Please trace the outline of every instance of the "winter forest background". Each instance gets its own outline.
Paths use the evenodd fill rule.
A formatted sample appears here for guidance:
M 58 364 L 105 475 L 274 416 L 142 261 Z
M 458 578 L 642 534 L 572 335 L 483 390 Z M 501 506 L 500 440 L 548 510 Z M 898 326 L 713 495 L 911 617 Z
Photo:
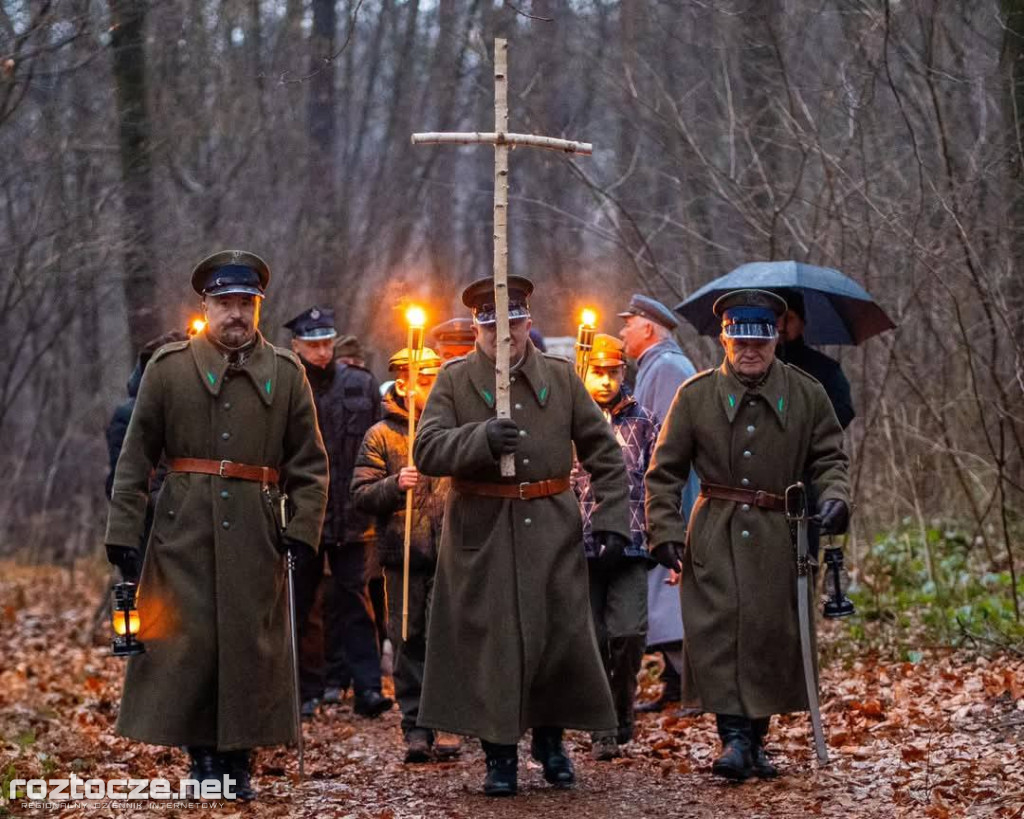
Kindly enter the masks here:
M 400 309 L 409 298 L 424 302 L 437 322 L 460 313 L 460 286 L 491 271 L 491 149 L 410 145 L 416 130 L 490 130 L 493 124 L 492 41 L 509 37 L 511 130 L 593 141 L 589 159 L 521 149 L 511 155 L 510 270 L 536 280 L 535 323 L 547 335 L 569 335 L 583 304 L 595 304 L 609 333 L 631 291 L 643 291 L 671 304 L 746 260 L 793 258 L 838 268 L 863 283 L 900 326 L 858 348 L 832 349 L 850 377 L 859 416 L 848 433 L 858 503 L 849 555 L 861 588 L 877 598 L 901 583 L 952 601 L 967 586 L 989 591 L 994 614 L 1017 621 L 1024 496 L 1024 247 L 1024 2 L 1005 0 L 395 0 L 1 0 L 0 5 L 0 474 L 0 553 L 60 563 L 98 552 L 105 516 L 103 431 L 142 342 L 185 323 L 198 304 L 187 281 L 193 263 L 214 250 L 241 246 L 265 256 L 273 271 L 262 327 L 272 342 L 288 343 L 280 324 L 314 302 L 336 308 L 342 328 L 361 337 L 379 366 L 404 341 Z M 719 363 L 717 344 L 683 329 L 679 339 L 700 369 Z

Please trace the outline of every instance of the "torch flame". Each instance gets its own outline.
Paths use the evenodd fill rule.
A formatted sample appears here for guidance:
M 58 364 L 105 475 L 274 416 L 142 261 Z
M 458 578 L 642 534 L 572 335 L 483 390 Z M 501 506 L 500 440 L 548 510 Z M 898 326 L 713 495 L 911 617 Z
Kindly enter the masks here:
M 201 318 L 197 318 L 192 320 L 191 325 L 191 329 L 194 335 L 198 335 L 200 333 L 205 329 L 207 322 Z
M 589 308 L 587 308 L 582 311 L 581 321 L 582 325 L 591 328 L 596 327 L 597 315 L 595 311 Z
M 426 315 L 424 309 L 416 305 L 413 305 L 407 308 L 405 315 L 407 321 L 410 326 L 416 328 L 421 328 L 425 326 L 426 320 Z

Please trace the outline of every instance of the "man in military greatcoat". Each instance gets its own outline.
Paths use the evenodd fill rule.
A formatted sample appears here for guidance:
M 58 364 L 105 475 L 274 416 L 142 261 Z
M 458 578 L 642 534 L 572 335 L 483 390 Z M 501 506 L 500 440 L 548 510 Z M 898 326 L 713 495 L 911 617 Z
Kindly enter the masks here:
M 733 780 L 778 775 L 763 749 L 771 714 L 808 710 L 797 611 L 797 566 L 783 499 L 786 488 L 807 476 L 820 499 L 821 530 L 837 534 L 846 530 L 849 514 L 848 458 L 842 447 L 842 431 L 825 391 L 816 380 L 775 358 L 777 317 L 787 308 L 782 298 L 762 290 L 744 290 L 725 294 L 713 306 L 722 323 L 721 341 L 726 353 L 721 367 L 695 375 L 679 390 L 661 430 L 647 479 L 647 517 L 653 554 L 676 561 L 682 573 L 681 596 L 685 635 L 684 703 L 716 714 L 723 752 L 713 763 L 712 773 Z M 692 469 L 701 477 L 701 490 L 686 528 L 677 498 Z
M 476 350 L 443 366 L 425 407 L 414 445 L 415 465 L 423 475 L 451 477 L 430 616 L 419 725 L 480 738 L 488 760 L 484 791 L 493 797 L 517 792 L 517 742 L 525 731 L 532 728 L 531 754 L 542 764 L 546 781 L 557 786 L 572 786 L 576 774 L 562 744 L 563 728 L 614 732 L 617 722 L 590 615 L 586 560 L 582 547 L 580 510 L 570 486 L 573 447 L 591 477 L 595 503 L 590 521 L 597 550 L 625 551 L 630 537 L 627 483 L 619 444 L 569 361 L 539 353 L 529 339 L 531 281 L 511 275 L 509 283 L 511 419 L 495 419 L 497 334 L 494 288 L 490 277 L 467 286 L 461 297 L 474 314 Z M 503 479 L 498 461 L 503 454 L 514 455 L 516 477 Z
M 119 733 L 147 743 L 186 747 L 192 759 L 191 778 L 208 781 L 234 777 L 239 798 L 251 799 L 250 748 L 295 742 L 285 566 L 278 549 L 292 549 L 302 562 L 315 556 L 327 497 L 328 462 L 318 428 L 312 396 L 301 362 L 292 352 L 271 346 L 258 331 L 260 308 L 271 271 L 260 257 L 245 251 L 222 251 L 202 260 L 192 272 L 192 286 L 201 297 L 207 328 L 192 339 L 162 346 L 146 367 L 115 474 L 105 541 L 109 559 L 130 579 L 138 574 L 140 535 L 145 524 L 150 473 L 163 456 L 168 472 L 156 504 L 152 529 L 139 583 L 138 602 L 145 653 L 129 658 L 118 726 Z M 292 515 L 279 539 L 271 498 L 287 492 Z
M 321 539 L 321 558 L 300 568 L 297 585 L 298 619 L 303 639 L 304 648 L 300 672 L 303 717 L 313 716 L 328 689 L 332 689 L 329 701 L 341 700 L 337 666 L 342 662 L 353 683 L 355 713 L 374 718 L 391 708 L 394 702 L 381 694 L 381 669 L 375 625 L 366 582 L 367 549 L 372 549 L 372 521 L 356 509 L 350 499 L 349 486 L 362 438 L 379 417 L 378 385 L 372 374 L 358 366 L 334 361 L 334 340 L 337 335 L 332 309 L 313 306 L 283 325 L 292 332 L 292 349 L 300 358 L 311 386 L 319 425 L 330 463 L 330 488 Z M 317 593 L 324 578 L 324 556 L 330 565 L 329 585 L 319 602 Z M 314 605 L 322 608 L 324 630 L 319 629 L 320 611 L 313 612 Z M 325 654 L 331 679 L 325 680 Z

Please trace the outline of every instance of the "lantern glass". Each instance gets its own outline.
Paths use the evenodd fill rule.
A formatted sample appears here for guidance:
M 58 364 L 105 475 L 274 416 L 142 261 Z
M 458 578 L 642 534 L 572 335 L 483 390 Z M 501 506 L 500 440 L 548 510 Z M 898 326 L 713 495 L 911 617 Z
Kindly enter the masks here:
M 140 616 L 136 606 L 136 584 L 128 582 L 124 582 L 115 585 L 113 591 L 113 600 L 112 625 L 116 636 L 112 643 L 112 651 L 115 656 L 130 656 L 145 653 L 145 645 L 137 639 L 141 624 Z
M 140 623 L 139 615 L 137 610 L 133 609 L 127 612 L 121 611 L 114 611 L 112 615 L 112 623 L 115 633 L 120 636 L 124 636 L 127 632 L 134 636 L 138 634 Z M 128 627 L 126 628 L 126 618 Z

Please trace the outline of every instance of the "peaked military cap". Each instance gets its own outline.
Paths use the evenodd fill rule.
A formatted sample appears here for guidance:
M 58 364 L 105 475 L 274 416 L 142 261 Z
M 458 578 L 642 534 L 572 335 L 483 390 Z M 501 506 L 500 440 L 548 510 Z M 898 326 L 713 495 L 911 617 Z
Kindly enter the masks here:
M 639 316 L 654 322 L 670 330 L 674 330 L 678 326 L 679 322 L 676 316 L 667 306 L 652 298 L 639 294 L 633 294 L 626 310 L 617 314 L 620 317 Z
M 468 318 L 457 317 L 444 322 L 430 329 L 430 336 L 436 344 L 467 344 L 472 345 L 475 341 L 475 336 L 472 327 L 472 320 Z
M 474 319 L 479 325 L 493 325 L 496 321 L 495 293 L 492 277 L 485 277 L 470 284 L 462 292 L 462 302 L 473 311 Z M 528 300 L 534 289 L 534 285 L 529 279 L 519 276 L 508 276 L 508 294 L 509 320 L 530 318 L 530 314 Z
M 624 343 L 616 337 L 606 334 L 596 334 L 594 339 L 589 361 L 590 367 L 613 367 L 625 364 L 624 351 Z
M 360 340 L 354 335 L 346 335 L 335 342 L 334 358 L 347 357 L 356 358 L 360 359 L 364 358 L 364 352 Z
M 428 375 L 437 374 L 440 370 L 442 361 L 439 355 L 432 349 L 425 347 L 420 350 L 417 367 L 419 373 Z M 388 363 L 389 372 L 396 372 L 409 368 L 409 348 L 402 348 L 391 356 Z
M 283 325 L 287 329 L 291 330 L 295 339 L 306 341 L 313 341 L 336 338 L 337 334 L 334 322 L 334 310 L 313 306 Z
M 777 319 L 788 309 L 785 300 L 771 292 L 757 289 L 744 289 L 727 293 L 717 299 L 712 308 L 715 315 L 722 319 L 722 333 L 728 337 L 745 339 L 771 339 L 777 337 Z
M 210 255 L 197 264 L 191 275 L 191 284 L 196 293 L 202 296 L 240 293 L 263 297 L 270 278 L 270 268 L 264 260 L 251 252 L 239 250 L 225 250 Z

